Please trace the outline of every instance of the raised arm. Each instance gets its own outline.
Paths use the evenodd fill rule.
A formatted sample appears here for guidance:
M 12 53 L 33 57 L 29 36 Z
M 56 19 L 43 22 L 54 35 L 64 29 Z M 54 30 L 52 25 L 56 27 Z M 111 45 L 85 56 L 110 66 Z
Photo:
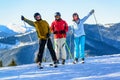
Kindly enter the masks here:
M 94 12 L 94 10 L 91 10 L 88 15 L 83 18 L 82 21 L 85 22 Z
M 32 26 L 35 26 L 33 21 L 27 19 L 23 16 L 21 16 L 21 20 L 25 21 L 27 23 Z

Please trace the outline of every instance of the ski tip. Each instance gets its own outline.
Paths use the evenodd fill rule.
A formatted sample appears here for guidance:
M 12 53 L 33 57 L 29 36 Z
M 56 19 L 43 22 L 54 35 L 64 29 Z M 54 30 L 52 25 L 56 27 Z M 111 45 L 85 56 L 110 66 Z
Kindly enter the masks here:
M 43 67 L 39 67 L 39 69 L 43 69 Z
M 56 68 L 59 66 L 54 66 Z

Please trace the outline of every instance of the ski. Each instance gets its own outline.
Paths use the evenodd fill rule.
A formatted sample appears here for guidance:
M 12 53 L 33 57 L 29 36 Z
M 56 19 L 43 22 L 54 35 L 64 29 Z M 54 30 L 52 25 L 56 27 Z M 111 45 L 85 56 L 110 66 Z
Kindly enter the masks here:
M 58 66 L 54 64 L 47 64 L 49 65 L 38 66 L 38 69 L 42 70 L 42 69 L 50 67 L 49 68 L 51 67 L 56 68 L 58 67 Z
M 81 64 L 84 64 L 85 62 L 86 61 L 81 61 Z
M 43 67 L 39 67 L 39 69 L 43 69 Z
M 58 66 L 54 64 L 49 64 L 50 67 L 53 67 L 57 68 Z
M 49 66 L 53 66 L 53 64 L 49 64 Z

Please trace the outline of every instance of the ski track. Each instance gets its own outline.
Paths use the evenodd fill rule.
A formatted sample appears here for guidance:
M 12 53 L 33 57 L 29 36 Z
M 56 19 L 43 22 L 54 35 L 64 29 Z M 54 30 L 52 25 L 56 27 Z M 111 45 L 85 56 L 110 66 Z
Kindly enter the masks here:
M 120 55 L 111 55 L 113 56 L 108 56 L 92 57 L 86 58 L 86 63 L 84 64 L 75 64 L 69 63 L 69 62 L 73 62 L 72 61 L 68 61 L 68 62 L 66 65 L 59 65 L 58 68 L 51 67 L 50 68 L 49 63 L 43 63 L 44 67 L 44 69 L 39 70 L 36 64 L 21 65 L 21 66 L 14 67 L 10 67 L 0 68 L 0 80 L 120 80 Z

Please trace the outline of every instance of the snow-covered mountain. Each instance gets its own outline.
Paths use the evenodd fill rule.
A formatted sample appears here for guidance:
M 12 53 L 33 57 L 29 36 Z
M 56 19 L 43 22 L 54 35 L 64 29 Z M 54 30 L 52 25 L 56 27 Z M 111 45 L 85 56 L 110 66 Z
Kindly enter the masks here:
M 86 55 L 90 56 L 94 56 L 97 55 L 95 56 L 105 55 L 116 54 L 120 53 L 120 23 L 116 23 L 118 24 L 113 24 L 108 27 L 106 27 L 103 25 L 87 24 L 83 25 L 85 26 L 86 38 L 86 48 L 85 46 L 86 51 Z M 73 42 L 74 44 L 73 38 L 73 34 L 71 38 L 70 34 L 68 34 L 68 35 L 67 38 L 68 36 L 67 42 L 70 47 L 71 45 L 70 49 L 71 47 L 71 52 L 74 53 L 74 46 Z
M 2 38 L 12 36 L 16 34 L 16 32 L 14 32 L 7 27 L 3 25 L 0 25 L 0 38 Z
M 38 48 L 38 39 L 34 28 L 33 27 L 29 27 L 21 26 L 13 24 L 10 24 L 7 26 L 0 25 L 0 60 L 2 60 L 3 64 L 3 66 L 7 66 L 12 60 L 16 60 L 15 61 L 18 65 L 23 64 L 33 63 L 34 61 L 34 56 L 35 54 L 33 53 L 36 53 Z
M 99 55 L 114 54 L 120 53 L 120 23 L 116 23 L 118 24 L 115 24 L 109 27 L 105 27 L 102 25 L 90 25 L 86 24 L 85 26 L 86 34 L 86 46 L 87 44 L 86 49 L 88 50 L 92 53 L 90 54 Z M 101 39 L 102 36 L 102 41 Z
M 66 65 L 58 65 L 58 68 L 54 68 L 49 66 L 49 63 L 43 63 L 44 67 L 42 70 L 38 69 L 36 64 L 25 65 L 14 67 L 8 67 L 0 68 L 0 80 L 120 80 L 120 56 L 119 54 L 117 55 L 102 56 L 96 57 L 90 57 L 86 58 L 86 60 L 85 64 L 79 64 L 81 63 L 76 64 L 72 64 L 68 59 L 68 63 L 67 61 Z
M 37 35 L 34 28 L 33 27 L 29 27 L 12 24 L 7 25 L 9 26 L 0 25 L 0 60 L 4 61 L 3 62 L 3 65 L 6 66 L 10 63 L 12 59 L 14 59 L 18 65 L 32 63 L 34 62 L 35 53 L 39 52 L 38 51 L 38 40 Z M 104 55 L 119 54 L 120 52 L 120 23 L 116 23 L 118 24 L 113 24 L 109 26 L 111 27 L 104 27 L 103 25 L 85 24 L 86 40 L 86 51 L 85 51 L 87 56 L 99 56 Z M 73 35 L 69 34 L 71 33 L 69 31 L 67 34 L 67 43 L 70 49 L 72 54 L 74 53 L 74 46 Z M 50 57 L 49 51 L 47 49 L 43 52 L 45 52 L 44 57 L 48 61 L 50 61 L 51 58 Z M 51 36 L 52 41 L 53 40 L 53 36 Z M 69 53 L 67 57 L 69 58 Z M 66 47 L 67 53 L 68 51 Z M 101 39 L 102 36 L 102 41 Z

